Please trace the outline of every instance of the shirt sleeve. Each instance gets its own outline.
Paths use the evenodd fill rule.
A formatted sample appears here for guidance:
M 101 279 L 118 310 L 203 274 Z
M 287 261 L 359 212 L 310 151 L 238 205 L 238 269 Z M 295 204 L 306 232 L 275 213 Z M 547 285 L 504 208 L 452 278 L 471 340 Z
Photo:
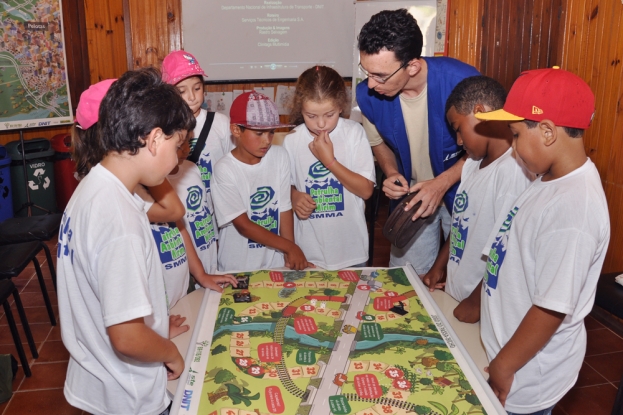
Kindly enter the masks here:
M 111 241 L 102 248 L 97 256 L 96 266 L 98 278 L 98 288 L 104 325 L 108 327 L 152 314 L 153 310 L 151 302 L 148 282 L 149 274 L 147 268 L 147 261 L 144 241 L 138 236 L 125 236 Z
M 155 202 L 155 201 L 149 192 L 143 185 L 139 184 L 138 184 L 134 190 L 134 193 L 140 197 L 144 202 L 145 203 L 144 208 L 144 212 L 147 213 L 151 208 Z
M 238 174 L 226 163 L 228 159 L 224 159 L 215 166 L 215 168 L 212 185 L 213 199 L 216 217 L 219 228 L 226 226 L 234 219 L 242 214 L 247 212 L 248 207 L 238 187 L 245 184 L 235 182 L 242 179 L 239 173 Z
M 371 147 L 379 145 L 383 143 L 383 140 L 380 134 L 376 128 L 375 125 L 370 122 L 366 117 L 362 115 L 363 119 L 362 123 L 369 142 Z

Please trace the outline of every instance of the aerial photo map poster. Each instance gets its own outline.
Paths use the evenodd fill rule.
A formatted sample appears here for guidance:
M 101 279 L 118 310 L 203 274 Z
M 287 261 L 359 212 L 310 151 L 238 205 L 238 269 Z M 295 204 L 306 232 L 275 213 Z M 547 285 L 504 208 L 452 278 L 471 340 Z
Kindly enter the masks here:
M 66 58 L 62 24 L 61 0 L 7 0 L 0 3 L 0 130 L 20 129 L 72 123 L 73 119 L 69 97 Z
M 438 312 L 430 295 L 408 268 L 367 268 L 338 271 L 309 270 L 303 271 L 258 271 L 237 274 L 239 289 L 225 289 L 222 296 L 208 291 L 205 297 L 187 358 L 187 371 L 179 381 L 171 414 L 232 415 L 286 414 L 291 415 L 435 415 L 492 414 L 504 412 L 443 316 Z

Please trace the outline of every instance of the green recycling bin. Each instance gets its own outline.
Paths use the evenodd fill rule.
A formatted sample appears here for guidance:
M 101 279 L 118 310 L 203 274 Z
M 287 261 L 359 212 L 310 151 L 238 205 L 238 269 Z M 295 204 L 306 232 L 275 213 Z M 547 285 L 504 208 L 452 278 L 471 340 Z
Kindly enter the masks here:
M 28 193 L 30 197 L 32 215 L 40 215 L 57 212 L 56 196 L 53 163 L 54 151 L 49 140 L 42 138 L 35 138 L 24 141 L 24 155 L 22 155 L 22 146 L 21 141 L 13 141 L 6 144 L 6 149 L 12 160 L 11 165 L 11 176 L 13 196 L 13 206 L 16 217 L 23 217 L 28 215 Z M 24 175 L 24 159 L 26 168 L 27 180 Z

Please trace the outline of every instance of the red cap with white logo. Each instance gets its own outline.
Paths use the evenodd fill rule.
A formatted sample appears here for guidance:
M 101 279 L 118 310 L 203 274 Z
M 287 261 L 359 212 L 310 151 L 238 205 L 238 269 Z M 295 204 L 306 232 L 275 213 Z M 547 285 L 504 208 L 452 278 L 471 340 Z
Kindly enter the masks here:
M 535 121 L 550 120 L 558 126 L 582 129 L 589 128 L 595 112 L 595 97 L 587 83 L 575 74 L 555 67 L 549 69 L 541 69 L 526 71 L 519 76 L 510 89 L 503 109 L 489 112 L 475 114 L 476 118 L 483 120 L 515 121 L 528 120 Z

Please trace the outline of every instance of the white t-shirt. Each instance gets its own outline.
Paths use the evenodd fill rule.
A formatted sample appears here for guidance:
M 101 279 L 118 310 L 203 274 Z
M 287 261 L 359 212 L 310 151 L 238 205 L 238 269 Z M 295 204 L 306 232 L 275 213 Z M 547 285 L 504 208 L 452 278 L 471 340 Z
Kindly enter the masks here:
M 207 194 L 203 186 L 201 179 L 201 175 L 196 165 L 186 159 L 179 167 L 178 173 L 170 174 L 168 178 L 176 192 L 186 209 L 186 213 L 184 217 L 184 224 L 193 242 L 194 247 L 202 263 L 204 269 L 206 273 L 211 274 L 215 273 L 217 268 L 217 259 L 216 228 L 213 219 L 213 213 L 210 209 L 207 202 Z
M 164 364 L 139 362 L 120 355 L 113 349 L 106 328 L 118 324 L 143 317 L 147 326 L 163 337 L 168 338 L 169 321 L 163 275 L 142 200 L 130 193 L 116 177 L 101 165 L 96 165 L 80 183 L 69 202 L 64 214 L 59 234 L 57 255 L 58 297 L 63 342 L 70 355 L 64 390 L 67 401 L 73 406 L 95 414 L 159 414 L 170 404 L 166 392 L 167 375 Z
M 200 156 L 197 165 L 199 169 L 206 193 L 209 211 L 214 212 L 214 206 L 211 193 L 211 181 L 213 174 L 213 168 L 220 159 L 231 151 L 236 146 L 234 146 L 230 130 L 230 120 L 226 115 L 216 112 L 214 118 L 211 128 Z M 194 137 L 198 138 L 206 120 L 207 112 L 205 109 L 201 109 L 199 114 L 196 119 L 196 126 L 194 130 Z
M 279 146 L 272 146 L 257 165 L 249 165 L 238 160 L 230 153 L 217 163 L 212 184 L 214 193 L 215 211 L 220 230 L 219 237 L 218 270 L 223 272 L 238 270 L 242 271 L 283 267 L 284 258 L 282 253 L 271 248 L 248 239 L 239 234 L 231 221 L 246 212 L 251 221 L 276 234 L 280 234 L 280 213 L 291 210 L 290 189 L 290 170 L 287 152 Z
M 298 191 L 310 194 L 317 204 L 316 210 L 306 220 L 299 220 L 295 214 L 295 241 L 300 246 L 308 260 L 320 268 L 335 270 L 365 262 L 368 258 L 368 233 L 365 219 L 363 199 L 348 191 L 326 167 L 313 155 L 308 146 L 314 139 L 303 123 L 286 136 L 283 146 L 287 150 L 290 160 L 292 183 Z M 340 118 L 336 127 L 329 135 L 334 147 L 334 154 L 338 161 L 347 168 L 375 183 L 375 172 L 372 152 L 361 124 L 347 119 Z
M 519 195 L 525 190 L 535 176 L 526 170 L 522 162 L 511 147 L 504 154 L 487 166 L 480 170 L 481 160 L 467 159 L 462 169 L 461 182 L 455 197 L 452 215 L 450 253 L 447 269 L 447 277 L 446 292 L 459 301 L 469 296 L 482 279 L 485 271 L 486 257 L 481 254 L 500 215 L 506 215 Z
M 155 244 L 162 266 L 166 289 L 168 309 L 172 308 L 187 292 L 189 283 L 189 268 L 185 245 L 181 233 L 174 223 L 150 223 L 150 226 Z M 135 189 L 135 194 L 144 201 L 146 206 L 152 206 L 155 202 L 153 198 L 147 189 L 139 184 Z
M 583 320 L 593 307 L 596 286 L 609 242 L 610 228 L 607 203 L 598 172 L 594 164 L 588 158 L 584 165 L 561 178 L 546 182 L 536 179 L 517 200 L 508 214 L 499 218 L 490 239 L 488 254 L 487 271 L 483 285 L 481 312 L 481 335 L 489 360 L 493 359 L 513 335 L 528 311 L 533 305 L 565 314 L 565 319 L 547 344 L 525 365 L 516 374 L 506 402 L 506 410 L 519 413 L 530 413 L 550 407 L 560 400 L 576 381 L 586 351 L 586 333 Z

